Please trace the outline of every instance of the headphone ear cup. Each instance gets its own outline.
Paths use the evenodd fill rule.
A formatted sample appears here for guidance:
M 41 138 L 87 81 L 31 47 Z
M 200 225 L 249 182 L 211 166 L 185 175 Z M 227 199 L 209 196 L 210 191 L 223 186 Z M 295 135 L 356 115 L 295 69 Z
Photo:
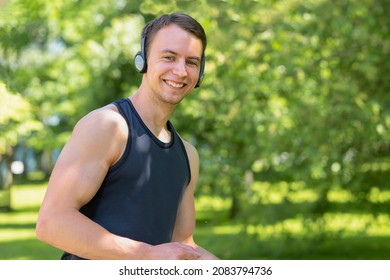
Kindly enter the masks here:
M 141 73 L 145 73 L 146 71 L 146 65 L 145 60 L 141 52 L 138 52 L 135 56 L 134 61 L 135 67 L 137 71 Z
M 146 47 L 146 38 L 144 35 L 141 39 L 141 50 L 136 54 L 134 60 L 136 70 L 141 73 L 146 73 L 147 69 L 146 54 L 145 45 Z

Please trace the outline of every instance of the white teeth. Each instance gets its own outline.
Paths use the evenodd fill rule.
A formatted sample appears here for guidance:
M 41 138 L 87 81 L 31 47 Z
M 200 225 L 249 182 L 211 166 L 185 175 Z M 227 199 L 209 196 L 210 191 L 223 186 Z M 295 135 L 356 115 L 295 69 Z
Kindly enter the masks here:
M 180 88 L 184 86 L 184 84 L 182 83 L 178 83 L 168 80 L 166 80 L 166 83 L 171 86 L 176 88 Z

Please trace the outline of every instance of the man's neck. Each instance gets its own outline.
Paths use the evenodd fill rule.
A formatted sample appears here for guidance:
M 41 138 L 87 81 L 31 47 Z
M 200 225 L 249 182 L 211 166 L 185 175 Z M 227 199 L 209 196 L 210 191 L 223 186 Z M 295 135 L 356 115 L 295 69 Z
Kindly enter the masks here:
M 167 123 L 170 116 L 175 106 L 168 104 L 164 104 L 148 98 L 148 96 L 137 91 L 135 94 L 130 97 L 130 99 L 137 112 L 140 116 L 145 124 L 154 135 L 163 142 L 170 142 L 170 133 L 167 128 Z

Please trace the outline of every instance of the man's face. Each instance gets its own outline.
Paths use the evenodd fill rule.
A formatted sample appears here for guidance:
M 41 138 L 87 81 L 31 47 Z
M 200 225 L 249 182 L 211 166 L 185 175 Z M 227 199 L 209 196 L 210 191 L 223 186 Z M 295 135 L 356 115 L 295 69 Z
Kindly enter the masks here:
M 154 94 L 160 101 L 166 102 L 175 105 L 179 103 L 183 98 L 189 94 L 196 84 L 198 80 L 201 63 L 202 49 L 202 42 L 198 38 L 174 24 L 171 24 L 158 31 L 152 39 L 149 46 L 147 59 L 148 65 L 148 69 L 145 76 L 150 93 Z

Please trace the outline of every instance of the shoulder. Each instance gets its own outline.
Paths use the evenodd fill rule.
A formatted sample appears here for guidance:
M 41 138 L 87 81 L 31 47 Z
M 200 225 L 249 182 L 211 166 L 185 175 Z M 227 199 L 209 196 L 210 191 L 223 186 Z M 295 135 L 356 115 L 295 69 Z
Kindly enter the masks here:
M 190 143 L 182 139 L 182 141 L 184 145 L 186 151 L 189 158 L 191 164 L 193 162 L 198 164 L 199 160 L 199 155 L 197 149 Z
M 92 124 L 96 125 L 100 125 L 107 126 L 108 129 L 111 125 L 119 125 L 123 123 L 124 119 L 119 112 L 116 106 L 112 104 L 110 104 L 103 107 L 94 110 L 89 113 L 82 118 L 81 118 L 77 124 L 79 126 L 87 126 Z
M 89 150 L 97 155 L 103 156 L 102 154 L 106 155 L 111 161 L 115 162 L 122 152 L 127 140 L 128 134 L 128 127 L 126 121 L 118 111 L 115 105 L 110 104 L 91 112 L 78 121 L 72 133 L 70 141 L 74 143 L 77 146 L 83 146 L 86 152 Z
M 90 112 L 78 121 L 75 127 L 74 132 L 84 134 L 91 134 L 97 136 L 107 136 L 111 133 L 119 134 L 127 131 L 127 125 L 125 120 L 122 116 L 118 111 L 115 105 L 110 104 L 108 105 Z

